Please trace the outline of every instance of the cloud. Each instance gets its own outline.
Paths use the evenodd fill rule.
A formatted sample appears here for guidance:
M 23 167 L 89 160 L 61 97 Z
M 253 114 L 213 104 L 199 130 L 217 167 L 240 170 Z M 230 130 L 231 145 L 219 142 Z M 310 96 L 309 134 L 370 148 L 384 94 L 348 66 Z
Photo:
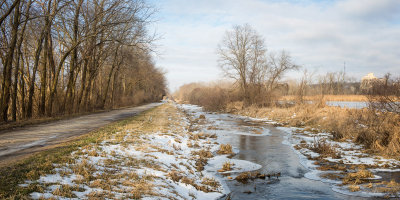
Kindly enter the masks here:
M 162 55 L 156 59 L 157 63 L 168 70 L 168 79 L 172 90 L 177 89 L 181 84 L 196 81 L 208 81 L 218 79 L 221 75 L 217 62 L 216 48 L 226 30 L 237 24 L 249 23 L 255 29 L 265 38 L 267 46 L 270 51 L 277 51 L 284 49 L 290 52 L 295 62 L 311 70 L 317 69 L 321 73 L 341 70 L 345 61 L 348 73 L 358 78 L 369 72 L 374 72 L 379 76 L 389 71 L 395 74 L 400 75 L 400 11 L 400 1 L 396 0 L 345 0 L 331 1 L 317 0 L 285 1 L 263 0 L 232 0 L 228 1 L 220 0 L 164 0 L 152 2 L 160 8 L 159 16 L 160 20 L 156 25 L 158 30 L 163 33 L 164 39 L 160 41 L 160 51 Z M 295 77 L 300 73 L 289 73 Z
M 370 1 L 360 0 L 349 0 L 347 1 L 340 1 L 337 5 L 337 9 L 342 11 L 344 15 L 346 15 L 350 17 L 354 17 L 364 21 L 383 21 L 395 19 L 399 17 L 400 13 L 400 1 L 396 0 L 374 0 Z

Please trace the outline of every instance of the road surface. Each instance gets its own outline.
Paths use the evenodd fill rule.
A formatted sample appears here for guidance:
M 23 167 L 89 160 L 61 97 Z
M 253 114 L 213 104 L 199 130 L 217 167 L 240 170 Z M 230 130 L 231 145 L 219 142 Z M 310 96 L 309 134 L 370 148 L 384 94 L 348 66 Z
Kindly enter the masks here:
M 57 121 L 31 126 L 24 127 L 11 130 L 7 130 L 0 134 L 0 167 L 11 163 L 33 154 L 33 153 L 45 150 L 71 140 L 77 136 L 79 136 L 118 120 L 124 119 L 138 114 L 144 111 L 156 107 L 162 103 L 153 103 L 141 106 L 110 111 L 86 115 L 75 118 Z

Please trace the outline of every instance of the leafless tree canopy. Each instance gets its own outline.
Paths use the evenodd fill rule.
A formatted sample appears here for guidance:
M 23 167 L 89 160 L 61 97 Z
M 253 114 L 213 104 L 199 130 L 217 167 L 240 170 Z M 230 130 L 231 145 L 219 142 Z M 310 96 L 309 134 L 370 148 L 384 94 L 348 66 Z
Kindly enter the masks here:
M 270 100 L 274 90 L 278 87 L 283 76 L 287 71 L 300 68 L 298 66 L 293 64 L 290 56 L 287 52 L 283 51 L 279 54 L 271 53 L 267 56 L 267 51 L 264 40 L 250 25 L 246 24 L 244 25 L 234 26 L 232 30 L 227 31 L 221 42 L 218 46 L 217 51 L 220 58 L 219 60 L 219 64 L 226 76 L 234 79 L 239 84 L 243 99 L 246 104 L 256 103 Z
M 0 54 L 1 84 L 0 109 L 1 121 L 16 120 L 35 117 L 65 114 L 129 105 L 160 99 L 165 93 L 165 82 L 164 73 L 156 68 L 151 56 L 156 36 L 147 32 L 147 27 L 151 22 L 155 9 L 142 0 L 2 0 L 0 4 L 1 8 L 0 15 Z
M 392 112 L 395 113 L 400 114 L 400 78 L 391 78 L 391 74 L 386 74 L 382 81 L 376 81 L 372 86 L 368 93 L 367 97 L 368 97 L 370 107 L 374 109 L 375 110 Z

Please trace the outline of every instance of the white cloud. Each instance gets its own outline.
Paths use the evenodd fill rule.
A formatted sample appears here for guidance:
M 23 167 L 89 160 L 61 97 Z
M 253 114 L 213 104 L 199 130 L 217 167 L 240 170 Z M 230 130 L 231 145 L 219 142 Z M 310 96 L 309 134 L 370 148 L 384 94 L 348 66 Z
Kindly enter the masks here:
M 156 29 L 163 33 L 164 39 L 159 42 L 162 55 L 156 59 L 157 63 L 168 70 L 168 78 L 172 91 L 184 83 L 199 81 L 209 81 L 218 79 L 221 75 L 217 62 L 216 48 L 226 30 L 237 24 L 249 23 L 265 38 L 268 49 L 274 51 L 278 51 L 282 49 L 289 51 L 297 63 L 312 70 L 317 68 L 319 73 L 342 70 L 344 60 L 349 73 L 358 78 L 369 72 L 374 72 L 380 76 L 389 71 L 400 76 L 400 0 L 350 0 L 328 1 L 299 1 L 237 0 L 224 1 L 220 0 L 165 0 L 153 2 L 160 8 L 159 19 Z M 290 75 L 295 76 L 296 72 Z

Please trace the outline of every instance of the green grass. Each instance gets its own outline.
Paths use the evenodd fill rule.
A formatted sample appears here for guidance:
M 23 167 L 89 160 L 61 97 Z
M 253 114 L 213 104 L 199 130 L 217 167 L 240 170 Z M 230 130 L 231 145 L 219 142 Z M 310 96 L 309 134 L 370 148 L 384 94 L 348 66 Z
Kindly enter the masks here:
M 55 167 L 52 163 L 73 163 L 74 159 L 71 155 L 72 152 L 76 151 L 81 147 L 95 143 L 99 143 L 103 140 L 103 136 L 113 134 L 124 129 L 125 126 L 135 121 L 147 121 L 146 115 L 157 108 L 152 108 L 136 116 L 127 119 L 112 123 L 95 131 L 93 131 L 77 138 L 73 141 L 65 143 L 54 148 L 37 153 L 21 161 L 15 163 L 9 166 L 0 168 L 0 199 L 28 199 L 28 196 L 31 192 L 43 190 L 39 184 L 32 184 L 28 187 L 19 187 L 18 185 L 23 183 L 27 180 L 37 180 L 42 175 L 52 173 L 52 171 Z

